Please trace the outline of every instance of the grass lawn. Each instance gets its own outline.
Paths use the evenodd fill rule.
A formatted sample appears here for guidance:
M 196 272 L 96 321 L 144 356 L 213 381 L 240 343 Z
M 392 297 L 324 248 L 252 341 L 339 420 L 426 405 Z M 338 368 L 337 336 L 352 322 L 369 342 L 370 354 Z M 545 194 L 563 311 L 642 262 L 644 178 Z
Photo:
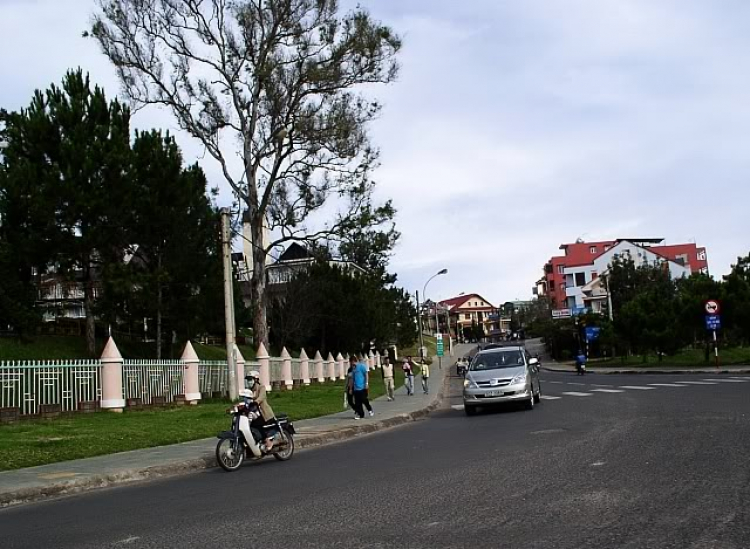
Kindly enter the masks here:
M 664 356 L 660 363 L 657 356 L 647 356 L 645 362 L 642 356 L 621 357 L 599 361 L 591 360 L 591 366 L 614 367 L 626 366 L 643 367 L 705 367 L 714 365 L 713 349 L 709 358 L 709 362 L 705 362 L 705 352 L 701 349 L 686 349 L 673 356 Z M 732 348 L 719 349 L 720 365 L 750 364 L 750 347 L 736 347 Z
M 0 426 L 0 470 L 7 470 L 182 442 L 213 436 L 229 427 L 229 417 L 224 412 L 228 406 L 228 401 L 205 401 L 194 407 L 179 407 L 150 411 L 135 411 L 118 414 L 107 412 L 77 415 L 61 419 L 24 421 L 17 424 Z M 344 381 L 306 387 L 294 391 L 269 393 L 269 402 L 276 413 L 287 413 L 293 421 L 316 417 L 342 411 Z M 382 396 L 384 391 L 379 372 L 375 371 L 371 377 L 370 398 Z M 403 373 L 397 372 L 396 386 L 403 385 Z
M 28 343 L 21 343 L 17 338 L 0 337 L 0 361 L 21 360 L 49 360 L 82 359 L 90 358 L 86 352 L 85 338 L 77 336 L 38 336 Z M 124 359 L 146 359 L 155 357 L 155 351 L 154 344 L 150 344 L 121 340 L 116 342 Z M 226 352 L 224 347 L 203 345 L 194 343 L 194 347 L 199 357 L 204 360 L 226 360 Z M 246 346 L 239 346 L 241 352 L 246 360 L 251 360 L 256 356 L 253 348 Z M 171 355 L 163 358 L 180 358 L 185 344 L 175 346 Z M 98 341 L 99 349 L 99 355 L 104 346 L 105 341 Z

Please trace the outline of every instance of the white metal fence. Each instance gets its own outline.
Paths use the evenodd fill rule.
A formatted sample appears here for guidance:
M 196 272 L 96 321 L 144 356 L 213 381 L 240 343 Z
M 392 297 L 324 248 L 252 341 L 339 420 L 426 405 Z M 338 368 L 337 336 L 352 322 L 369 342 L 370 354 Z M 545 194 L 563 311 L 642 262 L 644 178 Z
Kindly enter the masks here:
M 0 361 L 0 408 L 18 408 L 21 415 L 39 414 L 41 405 L 59 405 L 63 412 L 78 410 L 81 402 L 101 401 L 102 389 L 102 366 L 100 360 L 59 360 L 55 361 Z M 123 395 L 124 399 L 140 399 L 143 405 L 152 404 L 154 397 L 163 397 L 165 402 L 173 402 L 176 396 L 185 393 L 184 364 L 183 360 L 124 360 L 122 372 Z M 198 371 L 200 392 L 208 396 L 218 393 L 226 393 L 228 389 L 228 370 L 226 361 L 200 361 Z M 282 381 L 282 358 L 270 358 L 270 378 L 272 382 Z M 301 359 L 291 359 L 293 380 L 301 379 Z M 246 362 L 244 371 L 259 370 L 261 365 L 257 362 Z M 310 360 L 310 375 L 314 378 L 314 363 Z M 239 379 L 241 388 L 244 381 Z
M 177 394 L 184 394 L 184 384 L 183 375 L 184 365 L 181 360 L 124 360 L 123 365 L 123 395 L 125 399 L 140 398 L 143 405 L 150 405 L 155 397 L 163 397 L 166 402 L 172 402 Z
M 76 411 L 80 402 L 96 401 L 101 399 L 101 363 L 97 360 L 74 360 L 70 361 L 20 361 L 0 362 L 0 408 L 8 407 L 19 408 L 21 415 L 38 414 L 41 406 L 59 404 L 63 411 Z

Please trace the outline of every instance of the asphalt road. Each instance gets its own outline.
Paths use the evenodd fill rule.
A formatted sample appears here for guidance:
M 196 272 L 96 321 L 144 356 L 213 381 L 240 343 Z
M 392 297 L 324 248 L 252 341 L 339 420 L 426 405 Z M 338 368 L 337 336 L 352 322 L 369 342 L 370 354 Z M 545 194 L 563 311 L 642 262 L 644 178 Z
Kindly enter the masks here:
M 512 408 L 465 417 L 456 398 L 446 410 L 416 424 L 334 446 L 299 453 L 288 463 L 265 461 L 230 474 L 215 470 L 175 479 L 103 491 L 0 511 L 0 545 L 5 549 L 21 547 L 85 548 L 90 547 L 167 548 L 243 547 L 286 548 L 375 547 L 379 548 L 498 547 L 593 548 L 750 548 L 750 495 L 748 457 L 750 453 L 750 378 L 734 379 L 723 376 L 616 376 L 543 373 L 544 400 L 532 412 Z M 454 380 L 454 393 L 459 392 L 460 380 Z

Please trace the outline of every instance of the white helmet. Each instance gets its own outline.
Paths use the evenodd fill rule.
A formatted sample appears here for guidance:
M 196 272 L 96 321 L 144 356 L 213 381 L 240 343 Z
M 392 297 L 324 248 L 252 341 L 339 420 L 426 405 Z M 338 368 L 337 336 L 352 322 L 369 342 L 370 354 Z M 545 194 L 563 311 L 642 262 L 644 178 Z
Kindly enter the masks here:
M 261 378 L 260 377 L 260 372 L 256 370 L 252 370 L 245 376 L 246 378 L 251 377 L 257 379 Z

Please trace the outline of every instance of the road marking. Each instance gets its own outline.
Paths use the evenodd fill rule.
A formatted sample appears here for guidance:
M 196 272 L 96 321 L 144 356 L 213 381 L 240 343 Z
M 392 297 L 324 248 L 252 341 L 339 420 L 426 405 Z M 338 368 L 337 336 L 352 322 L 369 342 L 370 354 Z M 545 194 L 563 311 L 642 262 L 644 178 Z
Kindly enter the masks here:
M 128 544 L 132 543 L 141 539 L 139 536 L 131 536 L 129 537 L 115 542 L 115 544 Z
M 603 461 L 599 461 L 592 463 L 591 466 L 595 467 L 599 467 L 604 465 L 607 462 Z
M 608 389 L 598 388 L 596 389 L 592 389 L 592 392 L 613 393 L 620 393 L 624 392 L 623 390 L 619 389 Z
M 559 381 L 547 381 L 549 383 L 558 384 L 562 384 L 565 382 Z
M 686 385 L 673 384 L 667 383 L 652 383 L 654 384 L 649 384 L 650 386 L 657 387 L 686 387 Z
M 655 388 L 656 387 L 638 386 L 621 386 L 620 388 L 624 389 L 635 390 L 654 390 Z
M 582 386 L 586 386 L 586 384 L 584 383 L 570 382 L 566 383 L 569 385 Z
M 694 385 L 714 385 L 718 384 L 716 382 L 700 381 L 684 381 L 679 383 Z
M 543 396 L 542 394 L 541 399 L 546 400 L 557 400 L 562 398 L 563 397 L 544 395 Z
M 734 377 L 730 377 L 730 379 L 737 379 L 744 380 L 748 380 L 748 377 L 746 376 L 742 377 L 732 376 Z
M 463 404 L 459 404 L 461 405 L 453 405 L 450 407 L 454 410 L 464 410 L 464 408 L 465 408 Z
M 726 383 L 747 383 L 747 380 L 737 379 L 733 379 L 729 378 L 731 379 L 716 379 L 704 380 L 707 381 L 717 382 Z
M 569 396 L 583 397 L 592 396 L 592 394 L 590 393 L 576 392 L 564 392 L 561 394 Z
M 544 430 L 534 431 L 529 434 L 535 435 L 546 434 L 551 434 L 555 433 L 564 432 L 564 430 L 562 429 L 546 429 L 548 430 Z

